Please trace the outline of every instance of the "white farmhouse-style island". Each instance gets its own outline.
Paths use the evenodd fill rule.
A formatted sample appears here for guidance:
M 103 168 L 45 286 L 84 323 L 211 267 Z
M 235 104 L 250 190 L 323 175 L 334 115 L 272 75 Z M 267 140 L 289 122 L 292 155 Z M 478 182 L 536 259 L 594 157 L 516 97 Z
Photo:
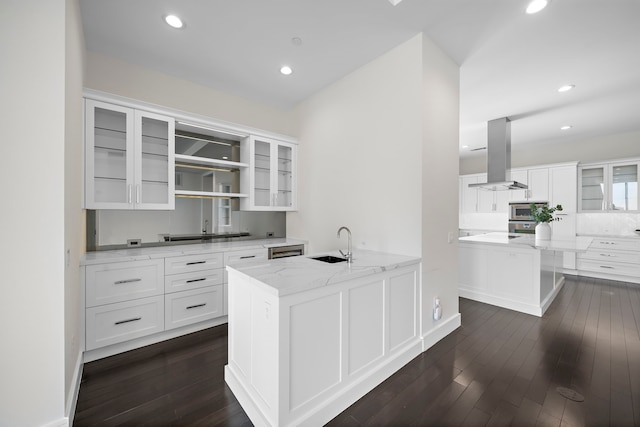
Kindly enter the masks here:
M 498 232 L 459 238 L 459 295 L 466 298 L 542 317 L 564 284 L 564 277 L 562 273 L 562 252 L 586 252 L 592 239 L 587 237 L 578 237 L 567 239 L 536 240 L 533 235 L 513 235 Z
M 352 262 L 327 263 L 307 257 L 294 257 L 227 267 L 229 286 L 229 357 L 225 372 L 225 380 L 253 423 L 258 426 L 323 425 L 423 351 L 420 332 L 420 276 L 421 260 L 417 258 L 366 251 L 357 251 Z

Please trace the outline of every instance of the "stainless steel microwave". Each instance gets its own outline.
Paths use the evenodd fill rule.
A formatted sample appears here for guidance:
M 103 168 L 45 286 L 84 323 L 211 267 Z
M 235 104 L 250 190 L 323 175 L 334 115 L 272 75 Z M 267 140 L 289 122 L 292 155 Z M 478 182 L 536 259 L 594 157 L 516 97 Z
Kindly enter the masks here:
M 532 221 L 531 212 L 531 203 L 534 203 L 537 208 L 548 206 L 548 202 L 513 202 L 509 204 L 509 221 Z

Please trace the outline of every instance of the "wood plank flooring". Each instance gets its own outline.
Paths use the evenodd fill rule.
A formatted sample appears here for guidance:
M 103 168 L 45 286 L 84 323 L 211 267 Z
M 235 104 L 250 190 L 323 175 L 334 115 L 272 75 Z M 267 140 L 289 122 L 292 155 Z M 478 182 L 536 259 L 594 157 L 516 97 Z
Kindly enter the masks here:
M 590 278 L 567 276 L 567 283 L 543 318 L 539 318 L 461 298 L 462 327 L 416 358 L 330 422 L 328 426 L 504 426 L 640 426 L 640 286 Z M 224 382 L 223 368 L 227 360 L 227 327 L 224 325 L 86 364 L 84 370 L 73 426 L 248 426 L 252 424 Z M 584 396 L 583 403 L 567 399 L 557 392 L 557 387 L 566 387 Z

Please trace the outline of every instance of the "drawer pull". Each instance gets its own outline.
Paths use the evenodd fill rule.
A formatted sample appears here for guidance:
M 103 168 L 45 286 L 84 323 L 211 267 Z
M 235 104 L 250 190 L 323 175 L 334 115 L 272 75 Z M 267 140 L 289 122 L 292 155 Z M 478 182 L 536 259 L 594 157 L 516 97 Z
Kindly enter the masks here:
M 137 282 L 141 281 L 143 279 L 137 278 L 133 279 L 122 280 L 114 282 L 115 285 L 122 284 Z
M 610 269 L 614 269 L 614 267 L 610 266 L 600 266 L 601 268 Z
M 186 307 L 187 310 L 196 308 L 203 307 L 207 305 L 206 303 L 201 303 L 203 304 L 200 304 L 189 306 Z
M 132 322 L 141 320 L 142 318 L 140 317 L 136 317 L 138 318 L 133 318 L 119 321 L 115 322 L 115 325 L 118 325 Z
M 248 256 L 241 256 L 240 259 L 247 259 L 254 258 L 257 256 L 255 255 L 250 255 Z
M 204 264 L 207 262 L 205 261 L 198 261 L 194 262 L 189 262 L 185 264 L 187 265 L 191 265 Z
M 616 257 L 616 255 L 608 254 L 600 254 L 600 256 L 607 257 Z
M 600 241 L 599 243 L 609 245 L 614 245 L 617 243 L 613 242 Z
M 204 281 L 207 279 L 205 278 L 198 278 L 200 279 L 195 279 L 187 280 L 186 283 L 191 283 L 195 282 Z

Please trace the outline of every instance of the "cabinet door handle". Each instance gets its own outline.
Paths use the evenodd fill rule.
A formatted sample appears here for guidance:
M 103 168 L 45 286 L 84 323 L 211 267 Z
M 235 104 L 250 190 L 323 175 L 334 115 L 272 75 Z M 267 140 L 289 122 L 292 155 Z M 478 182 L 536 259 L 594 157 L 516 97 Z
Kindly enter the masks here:
M 198 278 L 200 279 L 195 279 L 187 280 L 186 283 L 191 283 L 195 282 L 204 281 L 207 279 L 205 278 Z
M 113 283 L 116 285 L 129 283 L 138 282 L 142 280 L 143 279 L 137 278 L 132 279 L 120 280 Z
M 138 321 L 142 319 L 141 317 L 136 317 L 138 318 L 133 318 L 119 321 L 115 322 L 115 325 L 118 325 L 133 322 Z
M 200 304 L 189 306 L 186 307 L 187 310 L 196 308 L 203 307 L 207 305 L 206 303 L 201 303 L 203 304 Z
M 254 258 L 257 256 L 255 255 L 251 255 L 249 256 L 241 256 L 240 259 L 247 259 Z
M 132 186 L 130 183 L 127 187 L 127 198 L 128 204 L 131 204 L 132 202 Z
M 141 192 L 140 186 L 138 183 L 136 186 L 136 203 L 139 204 L 140 204 L 140 200 Z
M 189 262 L 185 264 L 187 265 L 191 265 L 204 264 L 207 262 L 205 261 L 199 261 L 195 262 Z
M 610 269 L 614 269 L 614 267 L 610 266 L 600 266 L 601 268 Z

